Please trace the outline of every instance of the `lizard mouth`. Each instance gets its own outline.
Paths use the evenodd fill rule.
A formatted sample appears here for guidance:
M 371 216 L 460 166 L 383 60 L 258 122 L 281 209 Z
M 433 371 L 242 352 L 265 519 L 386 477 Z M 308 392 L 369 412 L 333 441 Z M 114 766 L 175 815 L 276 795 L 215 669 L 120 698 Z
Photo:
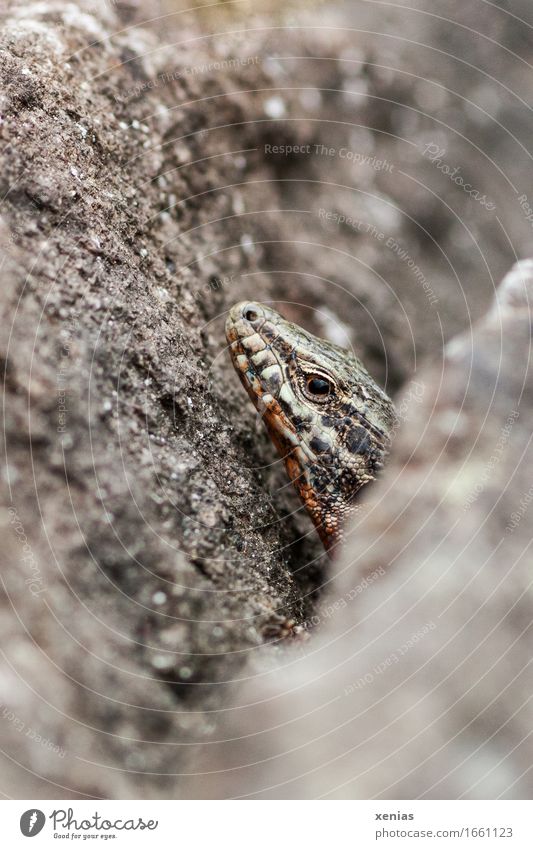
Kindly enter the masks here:
M 275 311 L 257 302 L 242 301 L 231 308 L 226 324 L 226 334 L 233 363 L 243 385 L 257 410 L 260 414 L 281 457 L 285 460 L 291 478 L 295 483 L 301 476 L 305 466 L 309 461 L 295 425 L 287 411 L 283 396 L 283 389 L 289 379 L 272 343 L 276 341 L 278 345 L 286 345 L 276 320 L 281 318 Z
M 233 364 L 256 407 L 261 411 L 264 402 L 277 398 L 283 384 L 284 378 L 281 364 L 270 343 L 280 335 L 274 320 L 276 313 L 263 305 L 258 303 L 245 301 L 235 305 L 230 311 L 226 324 L 226 335 Z

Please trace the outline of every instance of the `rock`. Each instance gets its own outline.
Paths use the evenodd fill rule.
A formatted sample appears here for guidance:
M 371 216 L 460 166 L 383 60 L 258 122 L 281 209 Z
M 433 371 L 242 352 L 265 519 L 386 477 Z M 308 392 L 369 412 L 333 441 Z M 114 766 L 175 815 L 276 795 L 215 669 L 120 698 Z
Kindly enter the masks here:
M 533 260 L 518 263 L 505 278 L 485 319 L 447 345 L 442 361 L 416 376 L 422 390 L 397 434 L 383 479 L 370 492 L 364 517 L 352 529 L 350 544 L 338 565 L 332 587 L 311 621 L 315 634 L 297 650 L 288 651 L 281 669 L 258 668 L 257 677 L 236 693 L 220 738 L 232 741 L 207 747 L 199 771 L 206 774 L 193 788 L 193 793 L 258 798 L 404 798 L 529 799 L 533 790 L 529 738 L 531 723 L 531 526 L 527 510 L 533 509 L 531 423 L 533 412 L 533 379 L 530 354 L 533 293 Z
M 160 32 L 133 23 L 143 4 L 56 0 L 20 4 L 12 0 L 4 16 L 0 57 L 1 221 L 0 355 L 4 375 L 6 459 L 0 517 L 4 558 L 0 606 L 2 791 L 11 798 L 174 798 L 192 793 L 190 775 L 200 768 L 199 743 L 215 756 L 227 707 L 252 675 L 241 726 L 255 729 L 277 717 L 292 725 L 259 738 L 261 758 L 305 743 L 302 754 L 281 759 L 282 772 L 238 770 L 233 786 L 200 784 L 199 794 L 261 793 L 276 783 L 280 794 L 398 792 L 526 793 L 522 702 L 526 688 L 518 672 L 528 615 L 520 553 L 526 538 L 530 462 L 524 453 L 530 387 L 523 383 L 528 313 L 516 279 L 478 330 L 472 359 L 468 335 L 449 349 L 443 384 L 440 366 L 419 368 L 486 307 L 499 269 L 509 266 L 516 249 L 487 210 L 472 201 L 463 220 L 464 194 L 426 159 L 425 168 L 440 185 L 439 199 L 409 178 L 397 182 L 398 169 L 419 168 L 407 121 L 390 99 L 428 100 L 428 92 L 383 68 L 379 38 L 337 26 L 340 10 L 323 9 L 324 30 L 302 11 L 301 26 L 206 37 L 205 18 L 166 17 Z M 335 577 L 242 390 L 225 352 L 224 317 L 231 304 L 248 297 L 278 301 L 286 314 L 317 332 L 348 335 L 362 358 L 396 396 L 405 424 L 395 440 L 390 466 Z M 521 232 L 518 253 L 530 245 L 526 206 L 506 182 L 497 202 L 520 218 L 520 227 L 501 214 L 507 232 Z M 314 722 L 299 724 L 294 716 L 323 699 L 334 705 L 316 712 L 329 738 L 308 746 Z M 374 672 L 422 628 L 430 628 L 387 675 Z M 493 180 L 484 155 L 474 161 L 468 160 L 480 184 Z M 338 764 L 299 782 L 296 777 L 330 758 L 329 744 Z M 303 701 L 279 693 L 286 666 Z M 444 739 L 459 770 L 446 778 L 440 748 Z M 228 753 L 229 762 L 243 765 L 254 738 Z M 520 164 L 504 132 L 496 156 Z M 420 673 L 416 663 L 433 646 L 442 650 Z M 380 772 L 379 751 L 394 760 L 394 769 Z M 363 749 L 354 772 L 348 740 Z M 479 116 L 476 110 L 463 119 L 464 138 Z M 272 705 L 258 706 L 261 689 L 274 694 Z M 481 232 L 482 264 L 470 239 Z M 533 197 L 524 166 L 519 188 Z M 530 85 L 522 63 L 519 85 Z M 511 459 L 518 467 L 507 488 Z M 460 653 L 476 646 L 472 661 Z M 389 690 L 398 679 L 399 699 Z

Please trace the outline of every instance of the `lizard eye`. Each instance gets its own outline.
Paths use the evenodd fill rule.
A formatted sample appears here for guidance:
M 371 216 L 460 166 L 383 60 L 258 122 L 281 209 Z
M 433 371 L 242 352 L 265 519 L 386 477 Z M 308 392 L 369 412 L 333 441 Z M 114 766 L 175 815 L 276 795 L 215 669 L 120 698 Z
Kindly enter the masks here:
M 334 393 L 335 389 L 333 382 L 324 377 L 311 375 L 307 378 L 306 385 L 308 391 L 311 395 L 325 398 Z

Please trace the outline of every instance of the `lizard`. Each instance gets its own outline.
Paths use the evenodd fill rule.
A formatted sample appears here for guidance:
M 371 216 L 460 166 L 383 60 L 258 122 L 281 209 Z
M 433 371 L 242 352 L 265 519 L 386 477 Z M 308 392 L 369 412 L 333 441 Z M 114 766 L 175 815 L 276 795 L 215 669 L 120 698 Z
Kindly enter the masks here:
M 315 526 L 329 556 L 345 538 L 344 526 L 349 517 L 359 509 L 356 497 L 362 487 L 376 477 L 386 457 L 395 420 L 393 402 L 374 380 L 354 353 L 317 336 L 288 321 L 272 308 L 259 302 L 243 301 L 230 308 L 226 324 L 226 335 L 233 364 L 247 393 L 263 419 L 271 439 L 285 463 L 286 470 Z

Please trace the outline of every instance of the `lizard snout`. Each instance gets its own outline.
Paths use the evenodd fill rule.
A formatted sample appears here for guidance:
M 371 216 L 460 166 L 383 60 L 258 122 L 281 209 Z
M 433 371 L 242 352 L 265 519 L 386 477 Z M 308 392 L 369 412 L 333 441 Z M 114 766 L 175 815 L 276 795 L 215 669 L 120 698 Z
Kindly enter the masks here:
M 253 326 L 259 321 L 263 321 L 266 317 L 266 311 L 261 303 L 250 301 L 242 301 L 233 306 L 230 311 L 228 321 L 233 323 L 237 323 L 243 319 Z
M 248 337 L 261 330 L 266 320 L 272 315 L 272 311 L 259 302 L 247 301 L 243 301 L 236 304 L 230 309 L 226 323 L 226 335 L 230 343 L 240 339 L 241 340 Z

